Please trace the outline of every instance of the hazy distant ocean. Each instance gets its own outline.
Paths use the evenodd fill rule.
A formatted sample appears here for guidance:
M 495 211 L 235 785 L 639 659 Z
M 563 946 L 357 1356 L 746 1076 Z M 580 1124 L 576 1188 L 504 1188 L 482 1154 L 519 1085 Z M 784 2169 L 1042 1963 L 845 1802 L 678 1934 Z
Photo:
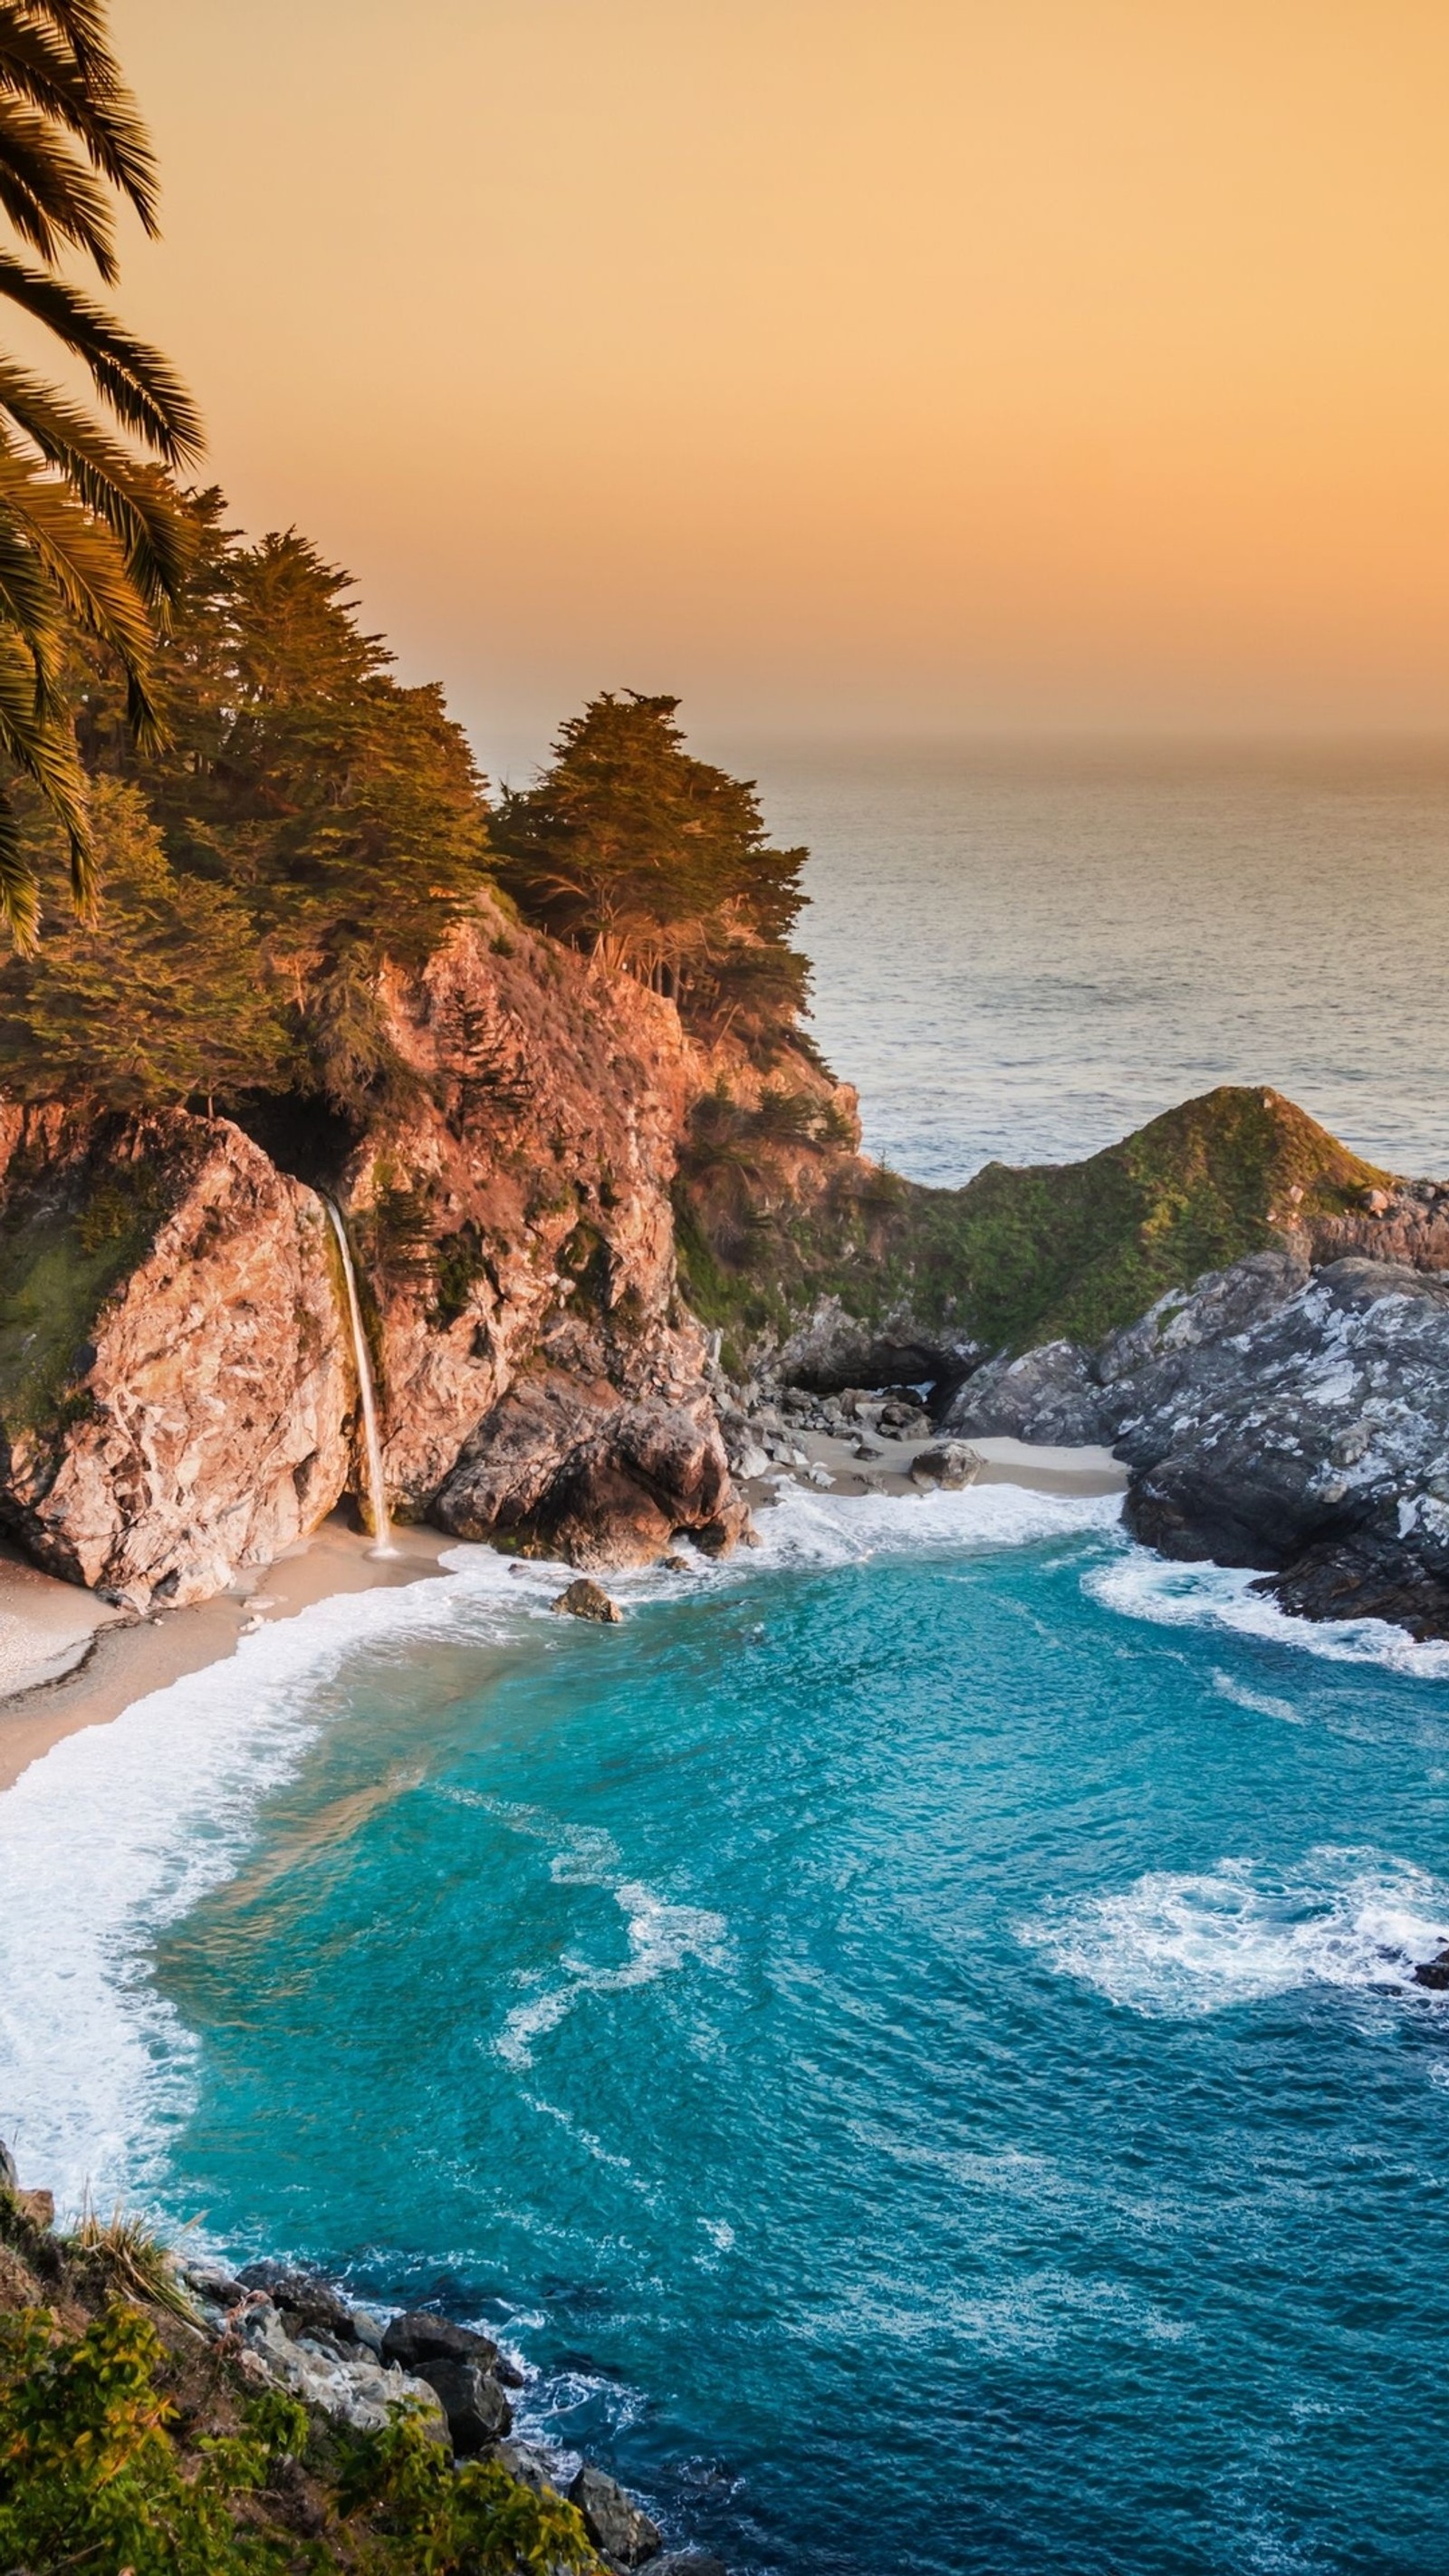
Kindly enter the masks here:
M 829 1061 L 861 1089 L 867 1148 L 918 1179 L 960 1182 L 992 1156 L 1015 1162 L 1074 1158 L 1110 1142 L 1159 1111 L 1218 1082 L 1272 1083 L 1370 1157 L 1411 1173 L 1449 1171 L 1449 1012 L 1443 1007 L 1442 964 L 1449 952 L 1449 750 L 1133 750 L 769 749 L 737 744 L 724 755 L 758 775 L 775 837 L 812 848 L 803 943 L 816 962 L 815 1026 Z
M 764 2576 L 1449 2576 L 1449 2000 L 1414 1986 L 1411 1967 L 1449 1941 L 1449 1653 L 1374 1627 L 1305 1630 L 1218 1570 L 1163 1565 L 1126 1543 L 1108 1505 L 991 1489 L 855 1504 L 793 1490 L 732 1563 L 622 1578 L 625 1624 L 598 1631 L 549 1615 L 559 1574 L 460 1547 L 452 1578 L 337 1600 L 243 1639 L 235 1658 L 58 1747 L 0 1799 L 0 2124 L 36 2181 L 143 2195 L 231 2254 L 294 2252 L 376 2295 L 488 2321 L 537 2368 L 524 2421 L 615 2465 L 669 2528 Z M 896 761 L 760 763 L 778 824 L 812 839 L 821 1034 L 837 1065 L 862 1080 L 870 1142 L 908 1171 L 957 1178 L 988 1155 L 1080 1154 L 1207 1081 L 1268 1078 L 1388 1160 L 1442 1166 L 1445 778 L 1384 770 L 1014 769 Z

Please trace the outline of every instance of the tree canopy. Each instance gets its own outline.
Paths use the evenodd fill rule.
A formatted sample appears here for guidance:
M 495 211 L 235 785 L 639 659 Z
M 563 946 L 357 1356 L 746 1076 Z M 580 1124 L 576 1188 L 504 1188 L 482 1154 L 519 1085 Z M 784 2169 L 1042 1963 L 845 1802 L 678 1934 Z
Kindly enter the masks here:
M 787 942 L 804 899 L 800 876 L 806 852 L 770 847 L 754 783 L 736 779 L 689 754 L 676 719 L 677 698 L 606 691 L 560 728 L 551 764 L 529 791 L 505 793 L 491 823 L 501 880 L 525 914 L 555 935 L 633 972 L 676 1001 L 695 1027 L 730 1027 L 767 1056 L 804 1001 L 809 969 Z
M 356 622 L 350 579 L 293 530 L 248 545 L 227 527 L 223 497 L 214 490 L 191 498 L 191 565 L 157 669 L 167 737 L 160 745 L 137 744 L 128 727 L 115 659 L 92 647 L 78 688 L 81 748 L 91 769 L 133 783 L 159 828 L 168 863 L 188 903 L 207 885 L 227 890 L 245 913 L 260 966 L 292 1033 L 291 1079 L 352 1107 L 391 1070 L 374 996 L 382 963 L 419 964 L 437 944 L 457 911 L 487 882 L 488 838 L 483 786 L 467 742 L 436 685 L 404 687 L 392 677 L 390 652 Z

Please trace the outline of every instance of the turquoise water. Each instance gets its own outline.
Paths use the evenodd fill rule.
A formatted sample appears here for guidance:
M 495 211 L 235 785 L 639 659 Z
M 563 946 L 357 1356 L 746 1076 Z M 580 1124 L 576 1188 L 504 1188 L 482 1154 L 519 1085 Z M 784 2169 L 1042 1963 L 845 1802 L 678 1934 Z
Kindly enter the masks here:
M 292 2251 L 387 2299 L 426 2297 L 497 2324 L 535 2369 L 528 2420 L 616 2465 L 677 2534 L 779 2576 L 1446 2576 L 1449 2003 L 1412 1986 L 1409 1967 L 1449 1940 L 1449 1650 L 1289 1624 L 1230 1574 L 1159 1566 L 1124 1545 L 1103 1511 L 993 1490 L 856 1506 L 795 1494 L 735 1567 L 627 1580 L 628 1623 L 603 1633 L 548 1618 L 553 1580 L 464 1548 L 449 1579 L 326 1603 L 37 1763 L 0 1802 L 0 2127 L 34 2181 L 143 2198 L 233 2254 Z M 923 1179 L 1088 1151 L 1213 1080 L 1269 1081 L 1400 1169 L 1449 1168 L 1449 1029 L 1433 964 L 1449 935 L 1449 770 L 1441 759 L 857 753 L 757 760 L 780 837 L 809 839 L 820 1035 L 861 1091 L 869 1146 Z
M 628 1583 L 629 1621 L 610 1633 L 549 1620 L 541 1580 L 464 1550 L 457 1579 L 329 1609 L 247 1641 L 238 1661 L 60 1749 L 1 1804 L 0 2129 L 19 2113 L 22 2153 L 139 2187 L 234 2252 L 290 2249 L 392 2299 L 427 2297 L 495 2322 L 539 2371 L 530 2416 L 601 2457 L 735 2567 L 877 2576 L 923 2571 L 1430 2570 L 1449 2566 L 1441 2500 L 1448 2289 L 1449 2006 L 1406 1983 L 1409 1964 L 1449 1937 L 1449 1700 L 1444 1655 L 1371 1630 L 1303 1636 L 1227 1575 L 1154 1566 L 1086 1507 L 990 1492 L 851 1509 L 797 1496 L 748 1567 Z

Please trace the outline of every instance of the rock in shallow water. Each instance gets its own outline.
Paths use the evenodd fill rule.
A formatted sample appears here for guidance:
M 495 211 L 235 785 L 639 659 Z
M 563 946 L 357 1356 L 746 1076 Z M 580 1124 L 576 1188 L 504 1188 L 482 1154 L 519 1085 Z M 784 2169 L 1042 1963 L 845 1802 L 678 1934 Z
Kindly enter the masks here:
M 569 2500 L 578 2507 L 590 2539 L 612 2562 L 630 2569 L 658 2556 L 663 2541 L 659 2528 L 615 2480 L 586 2462 L 580 2469 L 569 2488 Z
M 1449 1947 L 1445 1947 L 1432 1961 L 1416 1964 L 1413 1973 L 1415 1982 L 1421 1986 L 1436 1991 L 1449 1991 Z
M 554 1612 L 602 1624 L 620 1624 L 624 1615 L 619 1607 L 598 1584 L 586 1578 L 580 1578 L 569 1585 L 550 1605 Z
M 512 2430 L 512 2409 L 494 2377 L 470 2361 L 433 2359 L 420 2362 L 416 2374 L 434 2390 L 442 2406 L 455 2452 L 461 2457 L 472 2457 Z
M 1449 1637 L 1449 1280 L 1355 1257 L 1321 1270 L 1242 1331 L 1190 1337 L 1195 1299 L 1179 1300 L 1161 1351 L 1112 1388 L 1118 1452 L 1135 1470 L 1124 1517 L 1134 1534 L 1166 1556 L 1259 1568 L 1286 1608 L 1316 1618 L 1378 1617 L 1404 1625 L 1417 1637 Z M 1203 1285 L 1219 1297 L 1223 1280 Z

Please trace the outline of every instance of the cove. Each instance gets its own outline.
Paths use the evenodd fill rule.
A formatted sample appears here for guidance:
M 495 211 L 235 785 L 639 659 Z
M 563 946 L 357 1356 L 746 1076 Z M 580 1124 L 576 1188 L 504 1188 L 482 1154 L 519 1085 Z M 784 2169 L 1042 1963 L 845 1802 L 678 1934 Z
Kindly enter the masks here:
M 175 1856 L 149 1792 L 169 1718 L 157 1702 L 51 1758 L 110 1766 L 107 1852 L 124 1878 L 93 1955 L 66 1949 L 64 1872 L 38 1872 L 7 1920 L 6 1981 L 63 1967 L 72 2010 L 44 2079 L 89 2149 L 222 2247 L 303 2255 L 381 2298 L 431 2298 L 496 2324 L 541 2373 L 525 2411 L 605 2461 L 734 2567 L 820 2571 L 1427 2569 L 1440 2564 L 1449 2010 L 1408 1975 L 1449 1933 L 1449 1694 L 1434 1655 L 1371 1632 L 1304 1631 L 1250 1600 L 1239 1578 L 1162 1567 L 1127 1547 L 1099 1509 L 996 1490 L 861 1512 L 793 1496 L 754 1565 L 626 1586 L 627 1624 L 604 1634 L 547 1618 L 549 1578 L 467 1558 L 455 1582 L 379 1597 L 369 1640 L 294 1640 L 288 1671 L 237 1658 L 246 1740 L 216 1714 L 209 1769 L 167 1790 L 169 1818 L 210 1817 L 212 1862 Z

